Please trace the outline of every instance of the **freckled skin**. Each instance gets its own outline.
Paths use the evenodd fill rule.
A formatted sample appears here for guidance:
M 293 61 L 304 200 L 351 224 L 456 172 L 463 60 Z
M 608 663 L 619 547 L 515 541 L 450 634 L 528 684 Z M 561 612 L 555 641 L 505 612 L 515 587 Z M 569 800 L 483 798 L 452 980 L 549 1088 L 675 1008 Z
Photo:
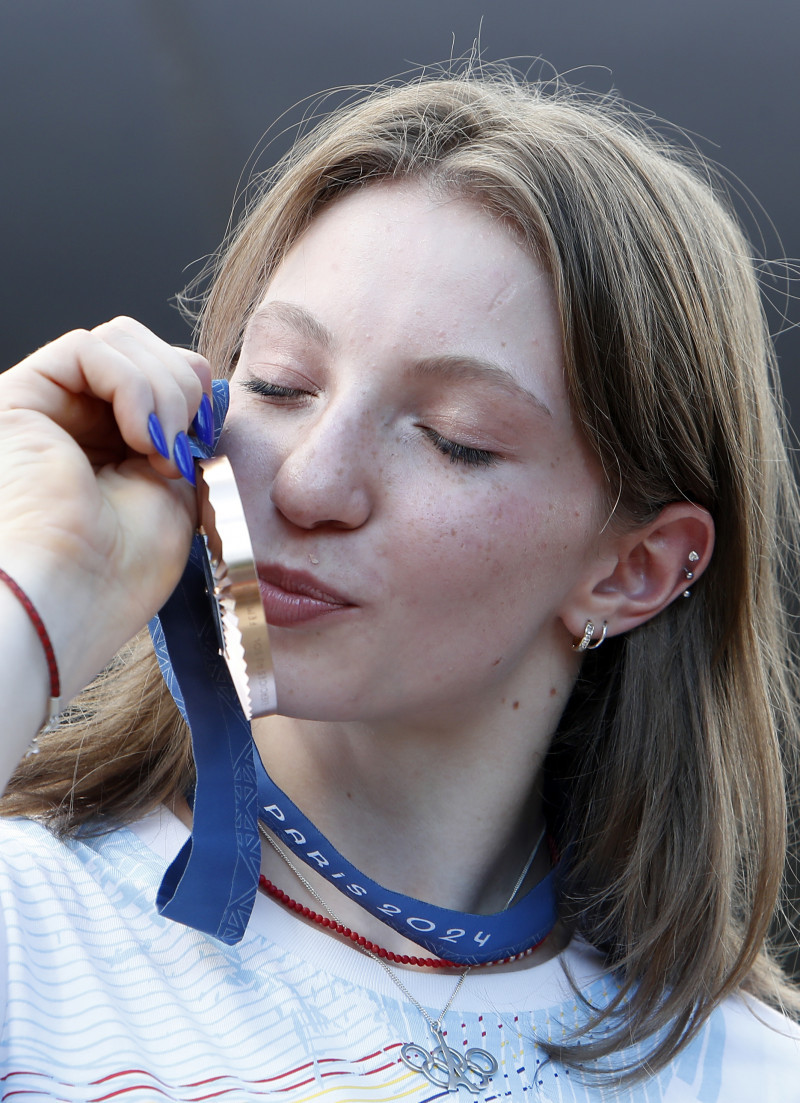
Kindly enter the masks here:
M 371 187 L 343 198 L 318 216 L 278 269 L 264 299 L 304 306 L 334 335 L 332 351 L 309 350 L 295 342 L 290 354 L 276 353 L 268 338 L 247 338 L 232 382 L 231 407 L 223 443 L 234 464 L 259 560 L 308 570 L 310 552 L 319 563 L 313 574 L 353 599 L 353 614 L 271 632 L 282 711 L 306 718 L 378 721 L 434 714 L 460 722 L 477 707 L 491 710 L 505 688 L 530 687 L 526 700 L 547 700 L 552 680 L 566 686 L 576 669 L 561 612 L 594 554 L 603 499 L 603 480 L 573 425 L 563 378 L 558 317 L 548 276 L 497 222 L 466 201 L 433 199 L 414 186 Z M 506 399 L 479 389 L 404 384 L 404 373 L 413 362 L 445 353 L 493 359 L 549 406 L 552 415 L 522 414 Z M 468 467 L 438 452 L 420 426 L 430 424 L 449 439 L 472 434 L 479 449 L 484 431 L 506 433 L 512 446 L 491 465 Z M 313 399 L 293 409 L 269 404 L 240 386 L 250 376 L 313 389 Z
M 541 817 L 539 770 L 582 659 L 571 648 L 592 594 L 614 562 L 615 546 L 602 532 L 606 515 L 604 478 L 573 422 L 565 387 L 558 313 L 548 276 L 496 219 L 468 201 L 430 196 L 420 184 L 366 186 L 325 208 L 282 261 L 249 324 L 231 387 L 231 404 L 222 444 L 234 464 L 258 561 L 302 569 L 349 599 L 352 609 L 270 632 L 281 714 L 254 722 L 255 743 L 271 775 L 359 869 L 396 890 L 448 907 L 489 912 L 501 909 L 527 860 Z M 335 906 L 343 922 L 397 953 L 415 951 L 342 893 Z M 287 877 L 281 860 L 267 847 L 264 873 L 278 884 Z M 304 326 L 285 326 L 285 309 L 303 312 Z M 534 874 L 544 877 L 548 860 L 543 852 Z M 324 900 L 335 889 L 317 882 Z

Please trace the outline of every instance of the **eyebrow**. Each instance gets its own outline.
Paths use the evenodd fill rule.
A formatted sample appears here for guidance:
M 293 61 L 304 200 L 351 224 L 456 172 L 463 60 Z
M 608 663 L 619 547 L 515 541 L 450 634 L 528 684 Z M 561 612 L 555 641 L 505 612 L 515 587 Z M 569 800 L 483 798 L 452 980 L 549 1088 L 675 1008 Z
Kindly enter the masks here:
M 452 354 L 442 354 L 424 358 L 415 362 L 407 373 L 410 377 L 419 379 L 434 378 L 453 383 L 481 383 L 499 387 L 514 399 L 533 407 L 536 411 L 552 418 L 552 412 L 543 400 L 517 382 L 512 373 L 497 363 L 468 355 Z M 292 329 L 301 336 L 319 346 L 326 351 L 331 351 L 335 345 L 333 333 L 304 307 L 279 300 L 272 300 L 259 306 L 252 316 L 248 326 L 261 323 L 268 324 L 275 321 Z
M 530 405 L 538 412 L 552 418 L 552 412 L 543 400 L 517 382 L 512 373 L 505 368 L 493 362 L 466 355 L 443 354 L 418 360 L 412 367 L 409 374 L 417 378 L 437 378 L 454 383 L 487 383 L 503 390 L 513 399 Z
M 274 300 L 262 304 L 254 312 L 247 327 L 261 323 L 268 324 L 275 321 L 296 331 L 301 336 L 318 345 L 327 351 L 331 351 L 334 344 L 333 334 L 310 312 L 305 308 L 288 302 Z

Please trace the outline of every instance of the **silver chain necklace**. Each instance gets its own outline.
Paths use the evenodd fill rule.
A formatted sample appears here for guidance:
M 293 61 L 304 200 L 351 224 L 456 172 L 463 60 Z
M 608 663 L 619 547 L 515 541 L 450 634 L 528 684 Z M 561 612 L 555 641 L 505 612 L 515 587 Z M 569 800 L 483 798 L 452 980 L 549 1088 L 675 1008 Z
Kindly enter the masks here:
M 385 961 L 366 946 L 358 946 L 362 951 L 370 956 L 387 974 L 392 981 L 424 1018 L 433 1039 L 431 1050 L 412 1042 L 403 1043 L 400 1053 L 401 1059 L 407 1067 L 422 1074 L 431 1084 L 455 1094 L 461 1087 L 474 1095 L 478 1095 L 499 1067 L 493 1055 L 479 1047 L 472 1047 L 460 1053 L 447 1045 L 441 1023 L 473 967 L 467 966 L 460 976 L 450 996 L 438 1017 L 434 1020 Z M 263 824 L 258 821 L 259 831 L 304 887 L 336 923 L 343 925 L 333 908 L 324 900 L 294 864 Z M 543 828 L 503 910 L 511 906 L 526 879 L 545 834 Z

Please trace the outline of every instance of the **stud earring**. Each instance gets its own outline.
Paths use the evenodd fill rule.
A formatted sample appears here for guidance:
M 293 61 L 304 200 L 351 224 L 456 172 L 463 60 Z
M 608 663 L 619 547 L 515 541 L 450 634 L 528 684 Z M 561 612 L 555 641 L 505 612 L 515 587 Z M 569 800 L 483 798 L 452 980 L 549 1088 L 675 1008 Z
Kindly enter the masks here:
M 693 564 L 699 560 L 699 555 L 695 550 L 691 550 L 688 556 L 689 562 Z M 687 567 L 683 567 L 683 571 L 687 581 L 690 581 L 694 579 L 694 572 Z M 682 597 L 687 598 L 691 596 L 691 589 L 686 589 L 683 593 Z
M 603 620 L 600 638 L 594 640 L 595 626 L 591 620 L 587 620 L 583 635 L 579 640 L 575 640 L 572 645 L 572 649 L 577 652 L 581 652 L 595 649 L 603 643 L 607 634 L 607 622 Z
M 697 551 L 691 550 L 688 556 L 689 563 L 695 563 L 700 559 Z M 694 572 L 687 567 L 683 567 L 683 571 L 687 580 L 692 580 L 694 577 Z

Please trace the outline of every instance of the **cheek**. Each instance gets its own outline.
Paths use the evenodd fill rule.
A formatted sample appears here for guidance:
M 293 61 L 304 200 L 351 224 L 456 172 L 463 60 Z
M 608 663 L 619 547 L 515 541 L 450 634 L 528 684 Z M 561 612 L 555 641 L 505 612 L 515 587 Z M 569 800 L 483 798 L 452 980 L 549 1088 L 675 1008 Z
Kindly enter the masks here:
M 509 606 L 519 599 L 521 593 L 559 589 L 570 573 L 570 566 L 582 558 L 587 532 L 587 510 L 574 504 L 564 505 L 564 495 L 533 498 L 508 486 L 495 484 L 490 493 L 473 491 L 419 502 L 394 538 L 382 545 L 382 555 L 394 559 L 409 604 L 417 605 L 431 601 L 440 606 L 447 603 L 491 599 Z
M 277 466 L 277 459 L 273 454 L 275 450 L 263 432 L 259 432 L 256 418 L 237 408 L 232 401 L 230 410 L 219 442 L 219 451 L 227 455 L 232 465 L 247 516 L 255 521 L 258 504 L 264 500 L 264 488 L 269 486 L 271 481 L 270 472 Z

